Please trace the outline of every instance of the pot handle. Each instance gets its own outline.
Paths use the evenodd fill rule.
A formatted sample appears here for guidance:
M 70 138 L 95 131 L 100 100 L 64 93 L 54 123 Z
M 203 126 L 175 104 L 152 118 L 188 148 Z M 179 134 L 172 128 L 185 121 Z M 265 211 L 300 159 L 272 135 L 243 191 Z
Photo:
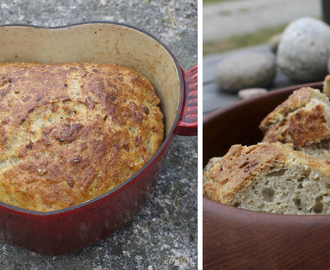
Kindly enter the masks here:
M 196 136 L 197 134 L 198 115 L 197 110 L 197 89 L 198 91 L 197 82 L 198 73 L 197 64 L 188 70 L 183 70 L 184 85 L 183 106 L 181 113 L 180 119 L 177 126 L 175 130 L 175 135 L 190 136 Z

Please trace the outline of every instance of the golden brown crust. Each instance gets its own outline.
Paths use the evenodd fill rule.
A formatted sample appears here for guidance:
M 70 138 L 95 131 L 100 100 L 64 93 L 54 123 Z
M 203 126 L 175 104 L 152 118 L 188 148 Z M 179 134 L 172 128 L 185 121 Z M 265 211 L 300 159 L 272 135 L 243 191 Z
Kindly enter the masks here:
M 283 138 L 287 138 L 288 132 L 288 128 L 287 121 L 288 120 L 284 119 L 283 120 L 279 122 L 269 126 L 265 131 L 264 137 L 262 141 L 272 143 L 272 142 L 283 141 Z
M 231 204 L 234 196 L 257 179 L 277 168 L 285 168 L 291 166 L 293 162 L 295 162 L 311 168 L 314 168 L 327 175 L 330 175 L 330 167 L 328 166 L 329 162 L 317 159 L 300 153 L 296 151 L 287 149 L 279 144 L 266 143 L 262 143 L 257 145 L 253 145 L 248 147 L 237 145 L 232 146 L 226 155 L 218 161 L 204 173 L 205 182 L 204 189 L 205 196 L 213 200 L 226 204 Z
M 272 142 L 293 143 L 295 147 L 306 146 L 316 143 L 328 138 L 330 134 L 330 128 L 327 117 L 329 114 L 330 105 L 327 97 L 318 90 L 310 88 L 301 88 L 290 95 L 288 99 L 281 104 L 262 121 L 259 127 L 265 134 L 262 142 Z
M 314 142 L 320 142 L 325 137 L 328 132 L 327 124 L 327 120 L 325 116 L 325 107 L 321 105 L 317 105 L 307 112 L 304 110 L 300 110 L 293 114 L 289 118 L 289 125 L 288 134 L 292 139 L 292 140 L 296 146 L 310 145 Z
M 310 100 L 314 93 L 314 89 L 313 89 L 309 87 L 305 87 L 296 91 L 288 97 L 289 98 L 275 108 L 261 123 L 259 127 L 265 133 L 269 126 L 282 120 L 287 115 L 291 112 L 307 104 Z
M 265 143 L 260 145 L 254 145 L 249 147 L 245 147 L 240 145 L 233 145 L 224 157 L 205 173 L 208 180 L 204 186 L 204 192 L 206 196 L 213 200 L 227 204 L 237 191 L 249 183 L 252 177 L 268 169 L 278 163 L 282 163 L 285 158 L 283 151 L 282 152 L 280 147 L 279 149 L 272 144 Z
M 46 212 L 65 208 L 86 201 L 104 193 L 126 180 L 141 168 L 155 153 L 162 143 L 164 134 L 163 116 L 158 106 L 159 100 L 150 82 L 140 74 L 130 69 L 109 64 L 70 63 L 49 65 L 20 63 L 0 64 L 0 150 L 0 197 L 3 202 L 27 209 Z

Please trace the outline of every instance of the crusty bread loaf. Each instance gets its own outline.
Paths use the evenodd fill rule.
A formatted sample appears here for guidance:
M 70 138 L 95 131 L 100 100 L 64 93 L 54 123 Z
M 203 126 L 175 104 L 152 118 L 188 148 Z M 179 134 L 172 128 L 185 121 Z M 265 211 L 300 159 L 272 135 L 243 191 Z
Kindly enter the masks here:
M 292 143 L 297 148 L 311 145 L 315 143 L 320 143 L 321 141 L 330 139 L 330 102 L 326 95 L 322 93 L 317 89 L 313 89 L 309 87 L 304 87 L 294 92 L 288 99 L 278 106 L 262 121 L 259 127 L 264 133 L 263 142 L 271 142 Z
M 262 143 L 248 147 L 237 145 L 232 146 L 226 155 L 220 159 L 206 170 L 204 174 L 204 194 L 211 199 L 222 203 L 246 209 L 271 213 L 292 214 L 330 214 L 330 167 L 327 161 L 314 158 L 286 148 L 278 143 Z
M 116 187 L 135 173 L 152 157 L 159 148 L 163 140 L 164 134 L 163 116 L 158 106 L 159 100 L 151 84 L 144 76 L 130 69 L 110 64 L 71 63 L 46 65 L 34 63 L 5 63 L 0 65 L 0 179 L 0 201 L 26 209 L 44 212 L 56 210 L 72 206 L 96 197 Z

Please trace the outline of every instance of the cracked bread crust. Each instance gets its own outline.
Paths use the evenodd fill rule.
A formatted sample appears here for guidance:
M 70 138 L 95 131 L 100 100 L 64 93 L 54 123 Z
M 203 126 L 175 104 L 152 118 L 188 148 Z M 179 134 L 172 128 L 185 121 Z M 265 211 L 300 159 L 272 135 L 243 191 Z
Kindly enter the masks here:
M 330 138 L 330 103 L 327 97 L 318 90 L 308 87 L 304 87 L 291 94 L 288 99 L 281 104 L 262 121 L 259 127 L 264 133 L 263 142 L 272 142 L 293 143 L 295 147 L 307 146 L 312 144 L 321 142 L 322 140 Z
M 226 204 L 231 204 L 237 192 L 252 182 L 254 177 L 261 175 L 271 167 L 276 166 L 276 164 L 282 164 L 285 159 L 285 152 L 282 148 L 274 147 L 274 145 L 267 143 L 255 145 L 248 147 L 237 145 L 233 145 L 229 150 L 227 154 L 220 159 L 210 168 L 204 173 L 204 195 L 213 200 Z
M 137 72 L 124 67 L 108 64 L 68 63 L 64 64 L 6 63 L 0 65 L 0 200 L 11 205 L 35 211 L 46 212 L 66 208 L 94 198 L 116 187 L 142 168 L 158 150 L 164 139 L 163 115 L 158 107 L 159 101 L 151 84 L 146 78 Z

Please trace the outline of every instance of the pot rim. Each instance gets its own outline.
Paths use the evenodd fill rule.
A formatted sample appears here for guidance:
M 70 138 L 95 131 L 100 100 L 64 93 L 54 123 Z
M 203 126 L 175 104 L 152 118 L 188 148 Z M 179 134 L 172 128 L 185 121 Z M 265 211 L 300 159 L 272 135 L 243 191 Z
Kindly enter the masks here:
M 0 201 L 0 207 L 8 208 L 12 210 L 26 214 L 37 216 L 52 216 L 59 215 L 85 207 L 105 198 L 118 191 L 122 188 L 126 186 L 131 182 L 139 175 L 148 168 L 161 153 L 164 149 L 166 145 L 170 143 L 174 134 L 174 131 L 177 126 L 182 113 L 184 84 L 183 80 L 182 69 L 178 61 L 175 56 L 169 48 L 161 41 L 157 37 L 150 33 L 146 31 L 135 26 L 123 23 L 108 21 L 90 21 L 88 22 L 84 22 L 66 25 L 65 26 L 47 27 L 34 25 L 18 24 L 8 24 L 0 25 L 0 28 L 9 27 L 28 27 L 32 28 L 53 30 L 60 29 L 70 28 L 74 27 L 78 27 L 82 25 L 95 24 L 109 24 L 121 26 L 133 29 L 142 33 L 148 36 L 153 39 L 158 43 L 169 53 L 175 64 L 180 83 L 179 90 L 179 99 L 177 111 L 173 124 L 168 134 L 160 147 L 150 160 L 139 170 L 133 175 L 125 181 L 119 185 L 105 193 L 92 199 L 70 207 L 65 208 L 58 210 L 46 212 L 40 212 L 17 207 L 5 203 Z

